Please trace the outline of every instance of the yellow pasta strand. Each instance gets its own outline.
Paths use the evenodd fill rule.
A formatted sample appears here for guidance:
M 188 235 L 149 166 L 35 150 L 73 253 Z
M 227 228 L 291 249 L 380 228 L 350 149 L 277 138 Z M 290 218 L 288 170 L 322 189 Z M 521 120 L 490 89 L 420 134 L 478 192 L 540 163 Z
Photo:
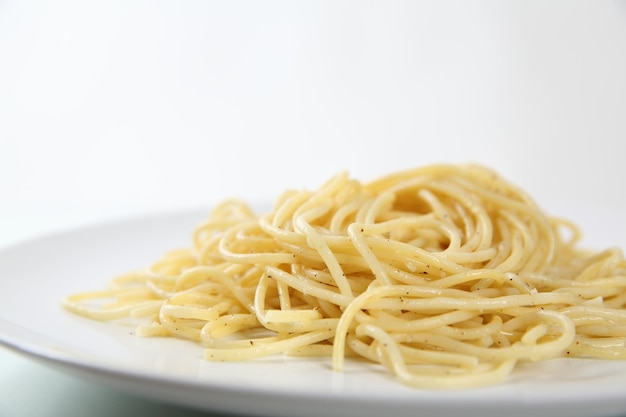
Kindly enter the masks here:
M 580 232 L 573 223 L 547 216 L 528 195 L 490 169 L 481 166 L 440 164 L 394 173 L 363 184 L 342 172 L 316 190 L 287 191 L 278 198 L 272 210 L 259 216 L 244 202 L 230 199 L 220 204 L 193 232 L 190 248 L 170 252 L 149 268 L 116 277 L 109 289 L 69 295 L 62 301 L 66 310 L 97 320 L 138 320 L 137 335 L 183 337 L 204 344 L 206 360 L 246 360 L 279 353 L 302 356 L 332 356 L 333 369 L 342 371 L 345 358 L 357 358 L 382 365 L 402 383 L 422 389 L 450 389 L 492 384 L 506 379 L 518 363 L 570 356 L 626 360 L 626 262 L 620 249 L 611 248 L 595 253 L 578 247 Z

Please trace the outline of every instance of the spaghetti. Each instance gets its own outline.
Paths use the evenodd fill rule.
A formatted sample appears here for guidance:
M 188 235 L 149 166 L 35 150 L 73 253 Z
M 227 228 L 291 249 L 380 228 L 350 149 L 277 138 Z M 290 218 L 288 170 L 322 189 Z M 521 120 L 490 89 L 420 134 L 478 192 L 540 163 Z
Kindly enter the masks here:
M 291 355 L 332 357 L 334 370 L 343 370 L 345 357 L 359 357 L 384 366 L 405 384 L 421 388 L 458 388 L 491 384 L 505 379 L 519 363 L 571 356 L 626 360 L 626 262 L 618 248 L 595 253 L 578 248 L 580 233 L 574 224 L 546 216 L 529 196 L 488 168 L 475 165 L 432 165 L 389 175 L 365 184 L 340 173 L 315 191 L 285 191 L 269 213 L 257 216 L 246 203 L 234 199 L 223 202 L 194 230 L 191 248 L 170 252 L 148 269 L 116 277 L 108 289 L 71 295 L 62 300 L 67 310 L 96 320 L 139 319 L 138 336 L 174 336 L 201 342 L 207 360 L 240 361 L 280 353 Z

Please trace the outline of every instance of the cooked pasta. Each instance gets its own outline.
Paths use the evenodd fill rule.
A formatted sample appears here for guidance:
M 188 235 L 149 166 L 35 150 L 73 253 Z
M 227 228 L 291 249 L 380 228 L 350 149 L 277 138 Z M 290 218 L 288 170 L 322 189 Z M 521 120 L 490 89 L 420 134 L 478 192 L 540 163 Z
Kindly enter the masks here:
M 240 361 L 276 354 L 329 357 L 335 370 L 342 371 L 346 357 L 384 366 L 403 383 L 425 389 L 462 388 L 495 383 L 506 379 L 520 363 L 563 357 L 626 359 L 626 263 L 619 248 L 593 252 L 579 248 L 580 232 L 574 224 L 547 216 L 527 194 L 485 166 L 440 164 L 394 173 L 364 184 L 341 173 L 316 190 L 288 191 L 279 197 L 270 211 L 257 216 L 247 204 L 236 199 L 223 202 L 196 228 L 189 248 L 170 252 L 147 269 L 115 277 L 108 289 L 69 295 L 62 303 L 71 312 L 97 320 L 136 319 L 138 336 L 174 336 L 200 342 L 207 360 Z

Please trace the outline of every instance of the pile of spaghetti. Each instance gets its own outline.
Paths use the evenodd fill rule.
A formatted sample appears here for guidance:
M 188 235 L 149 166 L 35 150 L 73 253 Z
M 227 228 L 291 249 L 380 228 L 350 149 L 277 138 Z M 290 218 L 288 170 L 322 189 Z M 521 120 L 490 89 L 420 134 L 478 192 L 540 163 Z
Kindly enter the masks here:
M 340 173 L 315 191 L 287 191 L 278 199 L 270 212 L 258 216 L 241 201 L 224 201 L 194 230 L 191 248 L 170 252 L 148 269 L 114 278 L 109 289 L 68 296 L 63 302 L 69 311 L 95 319 L 143 318 L 136 334 L 146 336 L 174 336 L 201 342 L 207 360 L 240 361 L 275 354 L 332 357 L 333 368 L 341 371 L 346 357 L 358 357 L 384 366 L 403 383 L 422 388 L 455 388 L 489 384 L 505 379 L 519 363 L 562 357 L 588 357 L 626 360 L 626 263 L 619 249 L 591 252 L 578 248 L 579 232 L 573 224 L 546 216 L 529 196 L 488 168 L 474 165 L 434 165 L 392 174 L 364 184 Z

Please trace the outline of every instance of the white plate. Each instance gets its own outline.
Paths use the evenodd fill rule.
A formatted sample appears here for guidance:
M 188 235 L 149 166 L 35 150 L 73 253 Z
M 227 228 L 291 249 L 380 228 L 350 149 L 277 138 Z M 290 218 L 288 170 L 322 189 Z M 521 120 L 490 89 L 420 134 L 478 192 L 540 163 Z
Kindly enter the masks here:
M 195 212 L 132 219 L 75 230 L 42 238 L 3 249 L 0 254 L 0 343 L 63 370 L 109 384 L 117 388 L 149 397 L 200 408 L 252 415 L 291 416 L 341 415 L 346 416 L 437 416 L 524 417 L 530 414 L 546 416 L 597 417 L 626 413 L 626 362 L 579 360 L 559 360 L 526 366 L 516 371 L 505 383 L 485 388 L 446 392 L 421 391 L 402 386 L 386 372 L 373 365 L 349 363 L 344 373 L 332 372 L 329 359 L 292 359 L 279 356 L 246 363 L 214 363 L 203 361 L 201 347 L 191 342 L 169 339 L 145 339 L 132 336 L 132 328 L 88 321 L 62 311 L 59 300 L 68 293 L 101 287 L 115 274 L 146 265 L 167 250 L 186 245 L 193 227 L 206 213 Z M 625 225 L 616 217 L 604 216 L 601 224 L 621 239 L 626 235 Z

